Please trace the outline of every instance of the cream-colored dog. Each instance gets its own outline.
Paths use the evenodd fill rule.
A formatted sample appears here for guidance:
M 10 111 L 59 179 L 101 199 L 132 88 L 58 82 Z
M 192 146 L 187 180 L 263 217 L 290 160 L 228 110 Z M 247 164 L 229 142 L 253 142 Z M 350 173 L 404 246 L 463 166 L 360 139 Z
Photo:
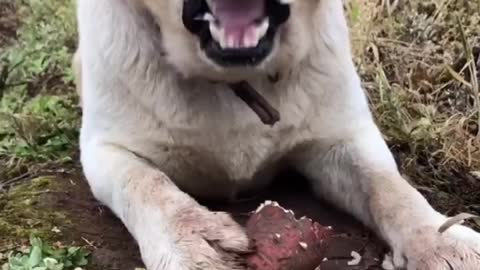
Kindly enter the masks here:
M 81 159 L 85 174 L 96 198 L 111 208 L 135 237 L 148 270 L 211 270 L 244 269 L 236 254 L 248 249 L 245 233 L 227 214 L 211 212 L 191 197 L 232 199 L 242 192 L 252 192 L 266 186 L 279 167 L 292 166 L 309 178 L 318 195 L 352 214 L 373 230 L 391 246 L 394 267 L 411 270 L 480 269 L 480 233 L 457 224 L 441 235 L 437 230 L 448 218 L 432 208 L 420 194 L 401 177 L 393 158 L 373 120 L 351 57 L 348 31 L 341 0 L 79 0 L 78 5 L 80 44 L 75 63 L 81 84 L 83 111 L 83 124 L 81 132 Z M 272 126 L 263 124 L 257 114 L 227 86 L 238 81 L 248 81 L 280 114 L 281 120 Z

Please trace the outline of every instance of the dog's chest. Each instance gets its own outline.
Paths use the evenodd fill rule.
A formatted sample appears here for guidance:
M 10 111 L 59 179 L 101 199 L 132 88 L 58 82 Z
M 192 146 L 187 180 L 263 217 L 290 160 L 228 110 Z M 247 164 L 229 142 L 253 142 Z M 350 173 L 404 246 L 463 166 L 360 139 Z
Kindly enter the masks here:
M 261 186 L 267 183 L 276 171 L 283 166 L 282 161 L 295 146 L 306 140 L 309 136 L 306 121 L 309 105 L 305 103 L 308 99 L 295 98 L 283 103 L 279 101 L 283 98 L 277 95 L 265 96 L 280 113 L 282 119 L 272 127 L 263 124 L 254 112 L 232 93 L 219 93 L 215 96 L 207 97 L 203 95 L 189 98 L 189 102 L 178 104 L 175 112 L 165 110 L 165 105 L 159 114 L 162 118 L 161 135 L 155 139 L 155 147 L 148 147 L 149 157 L 184 189 L 201 196 L 216 197 L 216 193 L 223 195 Z
M 293 134 L 294 130 L 275 132 L 248 130 L 241 132 L 233 132 L 229 134 L 223 134 L 205 130 L 200 130 L 183 135 L 176 134 L 176 143 L 170 144 L 164 144 L 158 148 L 155 161 L 177 184 L 186 190 L 201 196 L 218 196 L 214 193 L 226 194 L 238 192 L 262 186 L 270 181 L 274 173 L 284 165 L 282 161 L 296 144 L 297 139 Z M 170 130 L 174 134 L 176 130 Z

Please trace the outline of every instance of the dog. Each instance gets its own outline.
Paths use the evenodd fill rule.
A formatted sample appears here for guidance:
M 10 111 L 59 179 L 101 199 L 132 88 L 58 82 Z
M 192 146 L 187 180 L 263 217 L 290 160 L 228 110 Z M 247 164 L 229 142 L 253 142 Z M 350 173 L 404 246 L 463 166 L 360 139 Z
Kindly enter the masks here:
M 246 269 L 239 255 L 248 250 L 248 240 L 244 230 L 227 213 L 211 211 L 197 202 L 199 198 L 230 200 L 266 187 L 281 168 L 292 167 L 306 177 L 317 195 L 351 214 L 377 233 L 391 247 L 393 268 L 411 270 L 480 269 L 480 234 L 462 225 L 455 225 L 442 234 L 438 230 L 449 218 L 434 209 L 421 194 L 402 177 L 379 129 L 375 124 L 352 59 L 348 28 L 341 0 L 77 0 L 79 44 L 74 63 L 83 110 L 80 142 L 82 167 L 94 195 L 120 218 L 138 243 L 147 270 L 209 270 Z M 252 105 L 238 97 L 248 90 L 231 91 L 240 82 L 250 86 L 269 106 Z M 265 119 L 258 110 L 278 116 Z

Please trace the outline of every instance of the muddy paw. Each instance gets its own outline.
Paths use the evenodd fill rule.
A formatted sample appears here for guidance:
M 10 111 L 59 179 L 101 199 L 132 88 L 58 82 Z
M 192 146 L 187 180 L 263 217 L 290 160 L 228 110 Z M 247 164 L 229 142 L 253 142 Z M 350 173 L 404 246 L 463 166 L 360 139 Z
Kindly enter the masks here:
M 459 226 L 456 231 L 441 233 L 433 228 L 423 228 L 414 232 L 408 242 L 401 250 L 394 251 L 393 264 L 395 267 L 392 269 L 404 269 L 405 265 L 408 270 L 451 270 L 455 269 L 464 270 L 475 270 L 480 269 L 480 250 L 475 242 L 466 240 L 465 236 L 469 234 L 471 235 L 470 239 L 480 239 L 480 234 L 463 227 Z
M 212 270 L 242 270 L 246 269 L 246 263 L 242 255 L 246 254 L 249 250 L 249 241 L 243 228 L 232 219 L 228 214 L 220 212 L 211 212 L 201 206 L 185 209 L 179 213 L 175 222 L 176 238 L 177 247 L 183 254 L 185 261 L 186 269 L 191 270 L 197 269 Z
M 429 270 L 427 269 L 450 270 L 458 269 L 465 270 L 471 270 L 480 269 L 480 252 L 474 250 L 470 247 L 457 241 L 451 241 L 453 242 L 441 244 L 429 251 L 425 251 L 424 254 L 419 254 L 418 262 L 414 264 L 409 264 L 407 269 Z

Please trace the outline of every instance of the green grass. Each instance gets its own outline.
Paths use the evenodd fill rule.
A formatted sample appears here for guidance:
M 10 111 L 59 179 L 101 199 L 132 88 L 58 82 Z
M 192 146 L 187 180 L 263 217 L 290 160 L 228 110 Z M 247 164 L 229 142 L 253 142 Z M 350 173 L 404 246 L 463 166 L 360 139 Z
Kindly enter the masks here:
M 62 169 L 74 161 L 77 150 L 78 132 L 80 121 L 80 111 L 74 89 L 72 72 L 70 64 L 76 41 L 74 2 L 69 0 L 0 0 L 0 8 L 5 7 L 2 12 L 14 11 L 3 16 L 16 23 L 6 24 L 19 27 L 16 29 L 7 29 L 10 36 L 2 33 L 0 47 L 0 242 L 0 262 L 9 260 L 2 270 L 25 270 L 29 269 L 44 270 L 72 269 L 85 263 L 85 253 L 75 248 L 53 248 L 36 238 L 25 253 L 16 253 L 6 257 L 5 250 L 15 249 L 32 235 L 49 241 L 54 239 L 55 233 L 51 231 L 56 225 L 68 223 L 66 215 L 60 209 L 53 211 L 47 208 L 48 204 L 45 195 L 54 193 L 57 186 L 58 178 L 42 176 L 51 174 L 46 169 L 52 170 Z
M 0 163 L 3 167 L 0 171 L 0 182 L 15 177 L 29 169 L 29 165 L 33 162 L 37 165 L 49 163 L 62 163 L 71 161 L 77 144 L 80 111 L 77 106 L 78 102 L 73 90 L 73 78 L 70 66 L 71 56 L 76 41 L 73 1 L 67 0 L 24 0 L 15 2 L 17 9 L 17 16 L 21 26 L 17 31 L 18 38 L 10 47 L 2 48 L 0 55 L 1 70 L 0 87 Z
M 30 241 L 30 246 L 28 250 L 17 252 L 11 252 L 8 256 L 8 261 L 3 265 L 2 270 L 69 270 L 80 269 L 88 264 L 88 260 L 89 252 L 80 247 L 58 247 L 51 246 L 43 242 L 40 238 L 32 237 Z

